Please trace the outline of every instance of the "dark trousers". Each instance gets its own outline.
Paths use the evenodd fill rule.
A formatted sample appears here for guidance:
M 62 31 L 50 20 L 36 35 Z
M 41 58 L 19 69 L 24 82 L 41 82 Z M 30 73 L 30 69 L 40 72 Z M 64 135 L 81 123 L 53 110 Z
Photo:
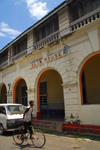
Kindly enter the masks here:
M 33 132 L 32 130 L 32 127 L 30 127 L 31 125 L 31 121 L 29 122 L 24 122 L 24 131 L 23 132 L 24 134 L 27 133 L 27 130 L 28 128 L 31 136 Z

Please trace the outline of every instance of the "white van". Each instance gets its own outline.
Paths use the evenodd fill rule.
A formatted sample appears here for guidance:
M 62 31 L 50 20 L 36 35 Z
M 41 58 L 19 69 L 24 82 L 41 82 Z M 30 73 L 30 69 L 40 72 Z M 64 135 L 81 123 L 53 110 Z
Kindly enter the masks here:
M 0 104 L 0 134 L 1 136 L 4 132 L 5 131 L 11 131 L 15 129 L 16 128 L 17 128 L 23 124 L 23 114 L 25 110 L 25 107 L 23 105 L 19 104 Z

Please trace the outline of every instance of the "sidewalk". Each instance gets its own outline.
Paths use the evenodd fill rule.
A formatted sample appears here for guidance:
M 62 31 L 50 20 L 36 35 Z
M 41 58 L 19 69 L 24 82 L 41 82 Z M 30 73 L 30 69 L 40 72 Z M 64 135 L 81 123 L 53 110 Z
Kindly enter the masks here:
M 83 138 L 73 138 L 73 135 L 67 135 L 63 136 L 65 135 L 61 135 L 58 133 L 54 134 L 56 135 L 52 134 L 54 135 L 48 135 L 47 133 L 46 138 L 50 140 L 46 142 L 48 143 L 47 144 L 51 147 L 50 148 L 45 150 L 52 150 L 50 149 L 55 150 L 72 150 L 76 149 L 85 150 L 100 150 L 100 141 L 95 141 Z
M 35 148 L 32 144 L 31 140 L 26 141 L 21 145 L 20 146 L 15 144 L 12 137 L 12 133 L 7 134 L 3 136 L 0 136 L 0 150 L 22 150 L 20 149 L 27 150 L 100 150 L 100 141 L 86 139 L 84 138 L 73 138 L 73 135 L 64 135 L 61 133 L 56 132 L 53 134 L 45 134 L 46 138 L 46 143 L 44 147 L 42 148 Z

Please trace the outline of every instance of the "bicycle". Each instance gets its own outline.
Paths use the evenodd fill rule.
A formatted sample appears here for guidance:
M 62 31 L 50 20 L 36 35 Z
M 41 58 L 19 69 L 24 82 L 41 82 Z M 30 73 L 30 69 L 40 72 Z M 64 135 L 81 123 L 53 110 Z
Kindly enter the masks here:
M 29 126 L 32 127 L 33 132 L 31 138 L 32 143 L 35 147 L 40 148 L 41 148 L 45 145 L 46 141 L 45 135 L 44 134 L 41 130 L 37 129 L 34 129 L 33 126 Z M 21 145 L 24 141 L 25 139 L 27 142 L 28 138 L 29 140 L 30 134 L 29 132 L 25 134 L 23 134 L 24 127 L 22 126 L 17 129 L 13 131 L 13 139 L 16 144 Z

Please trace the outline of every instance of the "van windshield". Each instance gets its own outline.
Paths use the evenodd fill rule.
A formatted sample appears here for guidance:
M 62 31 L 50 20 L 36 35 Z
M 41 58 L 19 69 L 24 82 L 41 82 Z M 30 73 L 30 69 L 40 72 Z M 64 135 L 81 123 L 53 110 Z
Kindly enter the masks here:
M 8 107 L 7 105 L 7 110 L 9 114 L 23 114 L 25 110 L 24 106 L 20 105 L 9 105 Z

